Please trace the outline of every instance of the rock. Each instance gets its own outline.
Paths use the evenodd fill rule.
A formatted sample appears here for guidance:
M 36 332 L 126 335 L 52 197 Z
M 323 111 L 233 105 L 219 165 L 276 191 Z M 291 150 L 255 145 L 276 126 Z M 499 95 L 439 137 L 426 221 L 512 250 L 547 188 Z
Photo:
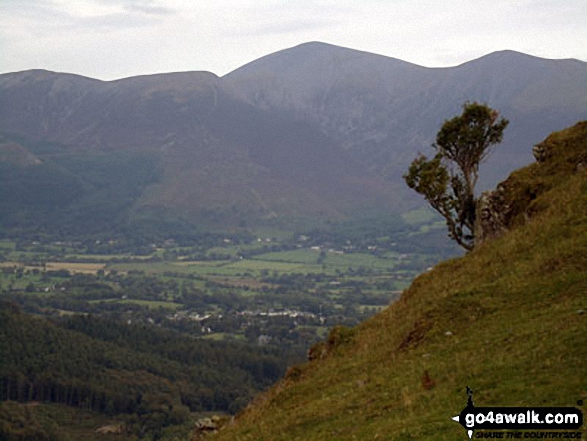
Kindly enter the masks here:
M 548 147 L 546 143 L 543 142 L 536 145 L 532 148 L 532 152 L 535 159 L 538 163 L 542 163 L 547 161 L 552 155 L 552 152 Z
M 204 419 L 200 419 L 196 422 L 196 426 L 199 431 L 213 431 L 217 430 L 218 426 L 216 422 L 215 422 L 210 418 L 202 418 Z
M 495 190 L 482 193 L 478 201 L 476 211 L 476 218 L 474 235 L 475 239 L 475 245 L 479 245 L 487 240 L 495 238 L 500 236 L 508 230 L 507 225 L 507 221 L 511 208 L 507 200 L 505 187 L 500 183 Z
M 120 425 L 111 425 L 103 426 L 95 430 L 96 433 L 105 435 L 108 434 L 121 434 L 123 430 L 123 429 L 122 425 L 118 424 Z

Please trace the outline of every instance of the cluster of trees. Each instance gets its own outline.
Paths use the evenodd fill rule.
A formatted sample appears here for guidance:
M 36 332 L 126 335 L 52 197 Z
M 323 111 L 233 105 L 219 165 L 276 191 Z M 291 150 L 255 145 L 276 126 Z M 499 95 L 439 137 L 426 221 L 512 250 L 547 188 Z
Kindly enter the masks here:
M 192 411 L 211 411 L 236 412 L 258 392 L 280 378 L 288 364 L 300 360 L 293 355 L 274 348 L 235 342 L 214 342 L 190 338 L 168 330 L 90 316 L 74 316 L 51 322 L 22 313 L 12 304 L 0 301 L 0 400 L 53 402 L 112 415 L 124 414 L 133 415 L 146 420 L 155 415 L 160 423 L 159 429 L 170 424 L 179 424 Z

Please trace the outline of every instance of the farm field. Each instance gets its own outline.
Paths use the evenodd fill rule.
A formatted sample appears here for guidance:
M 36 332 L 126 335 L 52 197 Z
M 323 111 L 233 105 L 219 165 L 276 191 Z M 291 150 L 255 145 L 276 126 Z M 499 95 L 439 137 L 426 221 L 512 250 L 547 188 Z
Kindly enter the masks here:
M 373 255 L 361 253 L 354 253 L 348 254 L 338 251 L 327 251 L 311 249 L 300 249 L 298 250 L 268 253 L 255 256 L 254 260 L 269 262 L 276 262 L 297 263 L 315 266 L 323 266 L 327 269 L 335 269 L 339 267 L 348 268 L 364 268 L 384 270 L 392 269 L 400 259 L 401 255 L 396 253 L 389 253 L 384 257 L 378 257 Z
M 86 274 L 97 274 L 98 271 L 104 269 L 106 265 L 105 263 L 85 263 L 63 262 L 47 262 L 45 266 L 46 271 L 56 271 L 63 270 L 68 271 L 73 274 L 79 273 Z
M 367 254 L 342 254 L 328 253 L 325 257 L 320 257 L 320 252 L 312 250 L 295 250 L 291 251 L 275 252 L 257 255 L 249 259 L 213 261 L 193 261 L 159 262 L 105 263 L 105 270 L 115 270 L 120 272 L 141 271 L 151 274 L 175 273 L 214 276 L 212 275 L 231 276 L 237 276 L 246 273 L 257 275 L 267 271 L 282 273 L 317 273 L 334 274 L 338 270 L 350 268 L 357 271 L 359 268 L 383 271 L 393 270 L 400 258 L 382 258 L 371 256 Z

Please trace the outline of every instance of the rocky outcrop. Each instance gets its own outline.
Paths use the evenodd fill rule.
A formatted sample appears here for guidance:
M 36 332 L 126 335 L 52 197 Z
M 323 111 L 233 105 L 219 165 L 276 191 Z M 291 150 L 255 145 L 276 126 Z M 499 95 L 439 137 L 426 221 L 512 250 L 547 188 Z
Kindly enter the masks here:
M 509 216 L 510 208 L 505 192 L 505 187 L 500 184 L 496 190 L 485 192 L 481 195 L 477 203 L 475 229 L 474 233 L 476 246 L 486 241 L 500 236 L 508 230 L 506 220 Z
M 532 148 L 532 153 L 535 159 L 538 163 L 543 163 L 547 161 L 552 155 L 552 149 L 548 148 L 548 147 L 547 143 L 543 142 L 536 145 Z
M 189 441 L 194 441 L 198 440 L 205 439 L 211 434 L 217 433 L 222 426 L 228 422 L 227 418 L 214 415 L 215 416 L 198 419 L 195 424 L 195 428 Z
M 514 226 L 524 223 L 544 208 L 533 203 L 540 194 L 548 191 L 561 176 L 584 172 L 587 168 L 587 121 L 582 121 L 572 127 L 560 132 L 555 132 L 542 142 L 534 146 L 532 150 L 536 162 L 529 167 L 519 172 L 514 173 L 507 179 L 499 184 L 495 190 L 486 192 L 481 195 L 477 203 L 475 229 L 474 233 L 476 246 L 502 235 Z
M 94 431 L 98 434 L 106 435 L 111 434 L 118 435 L 123 433 L 123 426 L 122 424 L 118 424 L 116 425 L 109 425 L 103 426 L 95 430 L 97 431 Z

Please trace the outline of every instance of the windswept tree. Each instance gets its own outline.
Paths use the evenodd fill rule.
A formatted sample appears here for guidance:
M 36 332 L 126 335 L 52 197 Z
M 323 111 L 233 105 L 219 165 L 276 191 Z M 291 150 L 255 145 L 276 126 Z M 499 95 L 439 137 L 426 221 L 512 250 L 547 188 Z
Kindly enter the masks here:
M 491 154 L 491 147 L 501 142 L 503 137 L 503 132 L 510 121 L 499 117 L 499 113 L 484 104 L 466 102 L 463 106 L 463 111 L 461 115 L 445 122 L 438 133 L 433 147 L 437 153 L 431 160 L 421 154 L 412 162 L 404 179 L 409 187 L 422 194 L 434 209 L 443 216 L 446 221 L 450 237 L 467 250 L 474 248 L 474 233 L 477 199 L 475 195 L 475 189 L 478 179 L 479 164 Z

